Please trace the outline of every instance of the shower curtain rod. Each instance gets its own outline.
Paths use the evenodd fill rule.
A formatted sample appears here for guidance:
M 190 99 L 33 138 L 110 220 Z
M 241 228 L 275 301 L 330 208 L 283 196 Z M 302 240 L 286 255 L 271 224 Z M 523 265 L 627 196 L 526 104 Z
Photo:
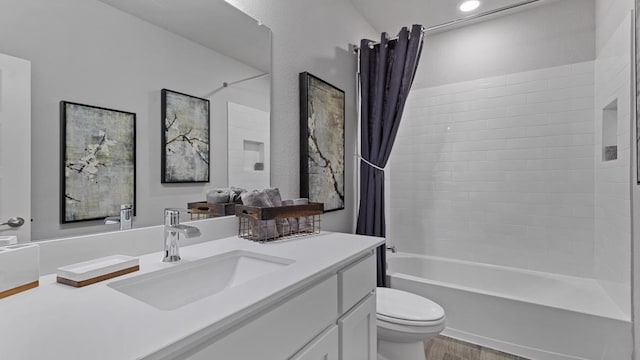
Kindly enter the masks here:
M 509 5 L 491 10 L 471 15 L 451 21 L 422 29 L 423 34 L 441 29 L 447 27 L 468 22 L 481 18 L 505 11 L 532 4 L 544 0 L 528 0 L 515 4 Z M 375 42 L 371 41 L 373 42 L 369 42 L 369 47 L 373 49 L 373 46 L 377 45 L 381 42 Z M 354 52 L 359 51 L 359 46 L 353 44 Z M 397 36 L 390 39 L 390 41 L 398 39 Z
M 255 79 L 264 77 L 270 75 L 270 73 L 263 73 L 257 75 L 242 79 L 232 82 L 223 82 L 223 85 L 220 87 L 215 89 L 209 93 L 204 96 L 203 97 L 203 98 L 207 98 L 213 95 L 223 89 L 231 85 L 234 85 L 243 82 Z

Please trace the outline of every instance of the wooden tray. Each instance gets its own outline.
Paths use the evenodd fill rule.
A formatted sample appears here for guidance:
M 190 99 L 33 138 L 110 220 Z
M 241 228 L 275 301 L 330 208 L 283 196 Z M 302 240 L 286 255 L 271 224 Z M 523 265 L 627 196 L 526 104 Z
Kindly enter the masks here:
M 205 202 L 190 202 L 187 204 L 187 208 L 198 214 L 205 214 L 211 217 L 219 217 L 233 215 L 235 214 L 235 207 L 240 204 L 232 203 L 209 203 Z
M 31 289 L 39 286 L 39 281 L 35 281 L 30 283 L 0 292 L 0 299 Z
M 235 208 L 235 216 L 243 218 L 248 218 L 254 220 L 270 220 L 292 218 L 319 215 L 324 213 L 324 203 L 310 203 L 303 205 L 294 205 L 274 207 L 257 207 L 241 205 L 237 205 Z

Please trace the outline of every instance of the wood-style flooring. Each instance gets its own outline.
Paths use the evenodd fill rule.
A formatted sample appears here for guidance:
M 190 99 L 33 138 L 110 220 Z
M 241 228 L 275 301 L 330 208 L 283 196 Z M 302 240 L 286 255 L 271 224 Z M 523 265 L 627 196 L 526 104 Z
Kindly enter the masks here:
M 529 360 L 518 356 L 512 355 L 495 350 L 443 336 L 439 336 L 426 343 L 425 350 L 427 360 Z

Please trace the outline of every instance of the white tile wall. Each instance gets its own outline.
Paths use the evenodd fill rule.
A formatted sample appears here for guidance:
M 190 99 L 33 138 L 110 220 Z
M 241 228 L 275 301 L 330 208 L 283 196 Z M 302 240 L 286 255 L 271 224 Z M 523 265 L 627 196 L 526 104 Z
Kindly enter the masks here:
M 630 66 L 631 54 L 631 18 L 629 14 L 619 25 L 613 34 L 602 46 L 595 63 L 595 224 L 595 275 L 601 282 L 612 298 L 617 301 L 623 310 L 630 312 L 630 301 L 629 288 L 631 273 L 630 195 L 631 103 L 631 83 L 632 75 Z M 618 160 L 601 162 L 602 135 L 602 109 L 617 98 L 618 107 Z M 616 291 L 610 283 L 624 284 L 626 291 Z
M 390 237 L 400 250 L 566 274 L 590 277 L 594 275 L 594 62 L 580 63 L 435 87 L 412 90 L 390 162 Z
M 227 122 L 228 130 L 228 182 L 229 186 L 241 187 L 249 190 L 256 189 L 262 189 L 270 187 L 270 117 L 269 112 L 262 111 L 251 107 L 239 104 L 228 102 Z M 263 144 L 264 170 L 254 170 L 251 166 L 247 167 L 244 141 L 249 141 Z

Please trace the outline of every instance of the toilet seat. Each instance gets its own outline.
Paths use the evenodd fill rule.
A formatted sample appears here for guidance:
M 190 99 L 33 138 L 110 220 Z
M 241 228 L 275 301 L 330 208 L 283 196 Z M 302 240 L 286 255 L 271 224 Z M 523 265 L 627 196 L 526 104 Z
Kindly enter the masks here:
M 397 325 L 401 325 L 413 327 L 430 327 L 437 326 L 441 325 L 445 321 L 444 317 L 434 321 L 416 321 L 412 320 L 400 319 L 389 317 L 379 314 L 377 314 L 377 318 L 378 322 L 382 325 L 385 323 Z
M 444 321 L 445 313 L 443 308 L 435 302 L 415 294 L 395 289 L 378 287 L 377 290 L 377 320 L 393 324 L 417 327 L 428 327 L 441 325 Z

